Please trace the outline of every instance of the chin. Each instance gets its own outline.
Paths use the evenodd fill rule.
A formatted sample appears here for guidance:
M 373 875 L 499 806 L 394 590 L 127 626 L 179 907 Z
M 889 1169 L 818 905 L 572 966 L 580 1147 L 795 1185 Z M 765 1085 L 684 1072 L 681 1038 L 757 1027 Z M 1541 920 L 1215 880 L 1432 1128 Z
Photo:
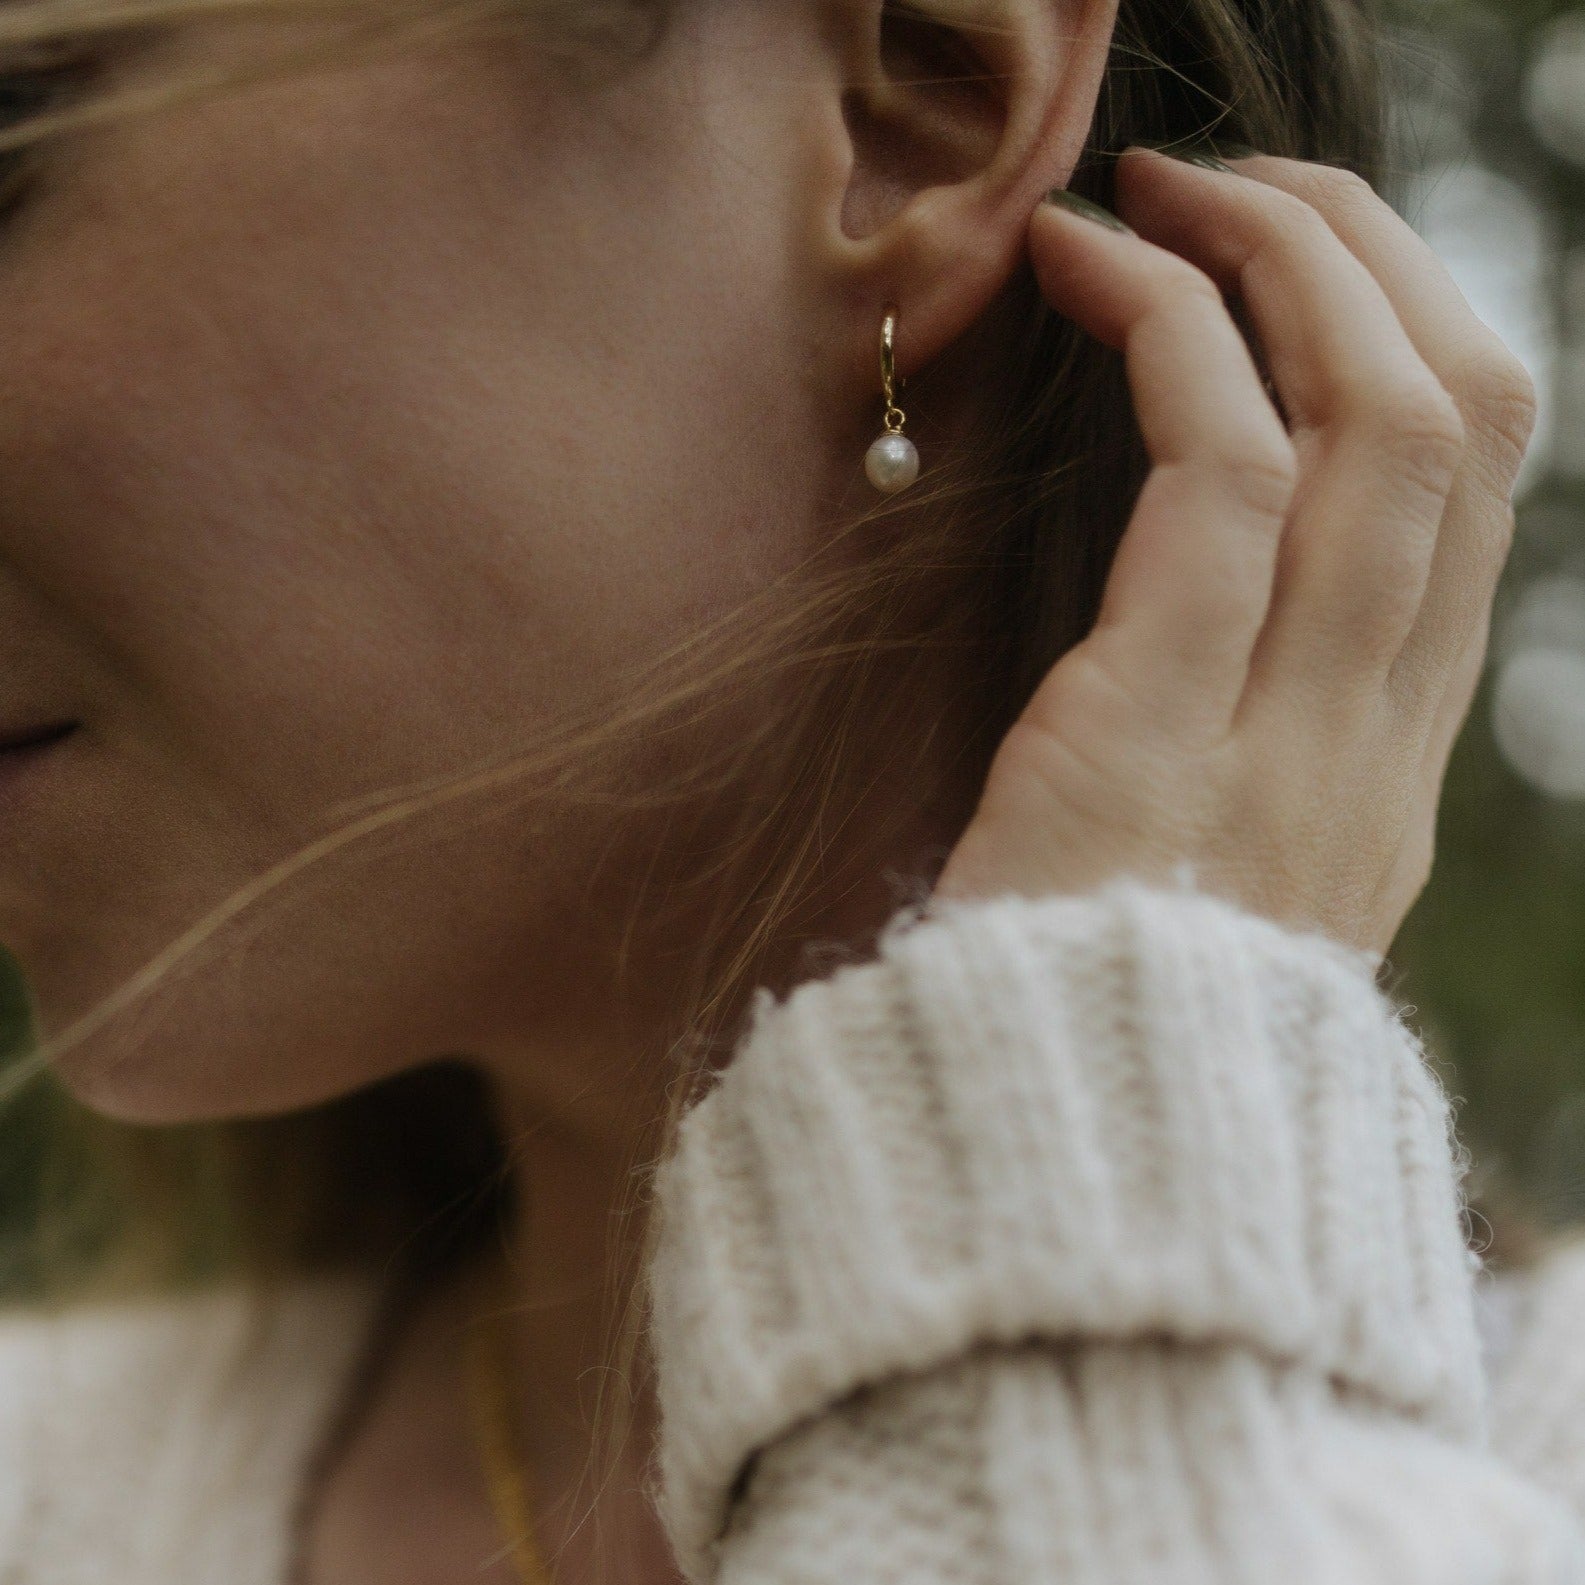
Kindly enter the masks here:
M 220 1120 L 222 1114 L 206 1105 L 202 1086 L 191 1082 L 191 1076 L 178 1073 L 129 1075 L 121 1062 L 100 1059 L 94 1051 L 80 1048 L 68 1056 L 49 1063 L 49 1071 L 78 1103 L 96 1114 L 116 1122 L 147 1127 L 174 1126 Z
M 90 1110 L 113 1121 L 142 1126 L 174 1126 L 271 1115 L 312 1104 L 315 1097 L 281 1092 L 273 1086 L 238 1079 L 236 1062 L 206 1062 L 204 1048 L 188 1041 L 169 1047 L 160 1038 L 132 1043 L 109 1034 L 91 1039 L 57 1056 L 45 1051 L 49 1071 L 74 1099 Z
M 84 1033 L 80 1012 L 66 1019 L 51 1019 L 47 1002 L 40 1009 L 37 1022 L 48 1070 L 80 1104 L 113 1121 L 146 1126 L 169 1126 L 276 1116 L 321 1104 L 389 1075 L 390 1068 L 357 1059 L 358 1052 L 331 1041 L 325 1028 L 313 1029 L 312 1020 L 281 1014 L 248 1016 L 248 1010 L 176 983 Z

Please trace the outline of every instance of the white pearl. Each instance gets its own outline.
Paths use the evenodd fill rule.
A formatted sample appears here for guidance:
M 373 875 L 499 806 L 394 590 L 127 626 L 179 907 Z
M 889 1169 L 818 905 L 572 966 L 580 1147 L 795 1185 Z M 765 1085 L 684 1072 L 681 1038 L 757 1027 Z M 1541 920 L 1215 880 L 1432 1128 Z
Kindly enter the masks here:
M 885 432 L 873 442 L 866 455 L 865 464 L 867 476 L 872 484 L 883 493 L 892 494 L 904 489 L 916 479 L 919 471 L 919 454 L 912 440 L 900 433 Z

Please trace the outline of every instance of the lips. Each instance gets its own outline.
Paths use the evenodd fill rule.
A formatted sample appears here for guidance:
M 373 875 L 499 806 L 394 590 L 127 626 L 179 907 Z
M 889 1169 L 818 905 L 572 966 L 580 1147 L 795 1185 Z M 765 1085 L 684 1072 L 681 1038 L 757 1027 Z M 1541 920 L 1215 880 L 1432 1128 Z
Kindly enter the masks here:
M 78 723 L 74 721 L 56 721 L 30 726 L 21 726 L 14 728 L 0 727 L 0 754 L 44 748 L 62 740 L 76 730 Z

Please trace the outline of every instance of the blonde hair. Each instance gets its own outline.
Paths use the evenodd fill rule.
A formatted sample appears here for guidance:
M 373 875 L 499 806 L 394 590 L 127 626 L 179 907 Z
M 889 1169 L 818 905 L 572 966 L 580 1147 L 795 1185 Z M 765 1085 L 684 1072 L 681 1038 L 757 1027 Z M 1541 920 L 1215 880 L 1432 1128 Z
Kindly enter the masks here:
M 730 1051 L 747 992 L 794 948 L 824 884 L 815 832 L 844 803 L 888 705 L 874 678 L 878 656 L 890 656 L 889 687 L 908 691 L 908 668 L 949 650 L 961 658 L 962 701 L 977 724 L 946 756 L 954 788 L 924 785 L 937 745 L 900 740 L 897 754 L 916 753 L 921 799 L 975 786 L 1039 677 L 1091 624 L 1110 560 L 1146 466 L 1119 361 L 1047 309 L 1027 272 L 1010 284 L 998 311 L 1006 362 L 985 371 L 983 410 L 959 451 L 933 458 L 929 490 L 835 527 L 829 544 L 774 589 L 691 636 L 637 678 L 621 719 L 567 723 L 548 739 L 451 783 L 397 790 L 190 931 L 99 1016 L 114 1016 L 306 865 L 443 809 L 507 811 L 526 794 L 684 807 L 703 787 L 753 783 L 769 802 L 749 800 L 712 881 L 712 925 L 698 944 L 685 1021 L 658 1055 L 678 1073 L 672 1117 L 687 1103 L 695 1078 Z M 89 1116 L 40 1078 L 23 1096 L 40 1161 L 31 1225 L 12 1239 L 4 1281 L 14 1292 L 148 1284 L 237 1265 L 278 1270 L 402 1250 L 418 1265 L 440 1265 L 509 1216 L 509 1143 L 492 1135 L 478 1081 L 465 1066 L 440 1064 L 291 1119 L 178 1129 L 134 1129 Z M 1377 179 L 1381 118 L 1371 31 L 1355 0 L 1125 0 L 1077 191 L 1110 203 L 1112 159 L 1127 144 L 1216 139 L 1349 166 Z M 573 60 L 610 64 L 651 45 L 666 17 L 652 0 L 24 0 L 0 10 L 0 59 L 59 60 L 66 94 L 0 132 L 0 159 L 15 158 L 10 184 L 29 180 L 32 153 L 69 131 L 226 85 L 176 80 L 121 93 L 76 92 L 74 57 L 100 38 L 198 18 L 316 14 L 336 23 L 313 59 L 273 58 L 259 72 L 302 69 L 348 52 L 526 28 Z M 614 771 L 622 744 L 708 714 L 735 688 L 797 676 L 759 730 L 667 785 L 625 791 Z M 638 1332 L 631 1313 L 613 1321 L 613 1353 L 631 1364 Z M 636 1162 L 663 1150 L 669 1118 L 635 1143 Z M 892 16 L 928 28 L 927 10 L 891 6 Z M 36 1076 L 37 1055 L 13 1071 Z M 907 533 L 886 531 L 905 510 Z M 872 830 L 877 854 L 892 833 Z

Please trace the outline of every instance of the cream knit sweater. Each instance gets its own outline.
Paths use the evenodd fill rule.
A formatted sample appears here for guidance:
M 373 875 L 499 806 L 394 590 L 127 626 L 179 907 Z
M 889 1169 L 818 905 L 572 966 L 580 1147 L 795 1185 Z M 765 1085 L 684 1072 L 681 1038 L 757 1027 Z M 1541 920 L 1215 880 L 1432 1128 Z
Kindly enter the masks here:
M 1449 1106 L 1414 1037 L 1375 982 L 1378 961 L 1185 890 L 1117 882 L 1089 896 L 942 905 L 893 920 L 877 958 L 759 1002 L 735 1061 L 689 1117 L 659 1180 L 653 1330 L 663 1414 L 657 1498 L 691 1578 L 736 1585 L 1585 1585 L 1585 1244 L 1491 1291 L 1467 1248 Z M 289 1510 L 375 1308 L 373 1285 L 347 1277 L 260 1296 L 236 1288 L 52 1317 L 14 1316 L 0 1331 L 0 1585 L 283 1585 Z

